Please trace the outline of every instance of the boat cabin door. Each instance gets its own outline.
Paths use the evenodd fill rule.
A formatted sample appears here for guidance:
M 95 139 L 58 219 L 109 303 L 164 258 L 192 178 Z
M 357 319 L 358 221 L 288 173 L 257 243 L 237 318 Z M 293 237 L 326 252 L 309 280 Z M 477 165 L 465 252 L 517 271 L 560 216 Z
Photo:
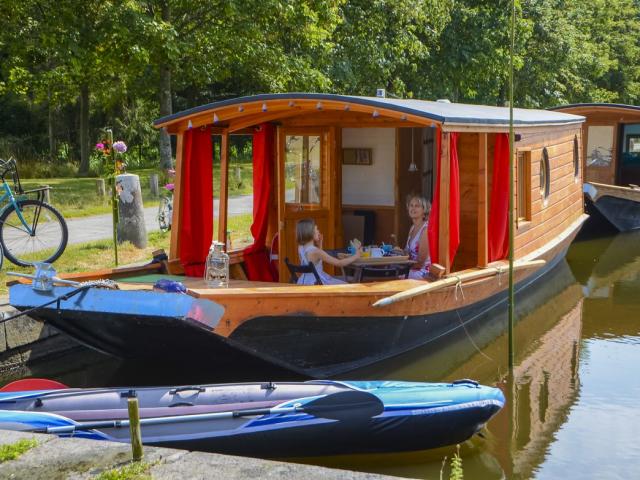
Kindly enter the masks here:
M 323 236 L 323 248 L 333 248 L 335 231 L 330 208 L 331 189 L 330 180 L 330 164 L 328 144 L 329 130 L 324 128 L 298 128 L 278 127 L 278 207 L 280 250 L 280 280 L 288 283 L 290 276 L 283 259 L 288 258 L 291 263 L 299 264 L 298 247 L 296 239 L 296 224 L 300 219 L 313 218 Z
M 621 134 L 620 151 L 618 167 L 618 179 L 616 183 L 623 186 L 636 185 L 640 185 L 640 124 L 623 124 Z

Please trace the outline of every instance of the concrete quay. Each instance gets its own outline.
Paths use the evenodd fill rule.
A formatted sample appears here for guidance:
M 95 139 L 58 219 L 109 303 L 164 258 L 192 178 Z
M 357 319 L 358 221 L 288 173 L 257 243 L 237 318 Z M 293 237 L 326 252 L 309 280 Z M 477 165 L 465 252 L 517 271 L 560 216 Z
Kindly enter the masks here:
M 78 347 L 77 343 L 71 339 L 61 334 L 52 327 L 29 317 L 25 315 L 5 322 L 0 323 L 0 375 L 6 377 L 10 371 L 23 371 L 26 364 Z M 18 313 L 19 312 L 6 304 L 0 308 L 1 319 Z M 8 297 L 0 297 L 0 303 L 4 304 L 8 302 Z
M 197 480 L 213 479 L 238 480 L 252 479 L 357 480 L 380 480 L 398 478 L 383 475 L 326 468 L 322 467 L 258 459 L 154 447 L 145 447 L 142 463 L 147 467 L 140 476 L 120 476 L 116 478 L 150 478 L 154 480 L 192 479 Z M 131 465 L 131 446 L 127 444 L 72 438 L 61 438 L 51 435 L 38 434 L 0 430 L 0 446 L 14 444 L 23 439 L 34 439 L 38 444 L 15 459 L 0 463 L 0 479 L 59 480 L 66 479 L 81 480 L 107 477 L 106 472 Z

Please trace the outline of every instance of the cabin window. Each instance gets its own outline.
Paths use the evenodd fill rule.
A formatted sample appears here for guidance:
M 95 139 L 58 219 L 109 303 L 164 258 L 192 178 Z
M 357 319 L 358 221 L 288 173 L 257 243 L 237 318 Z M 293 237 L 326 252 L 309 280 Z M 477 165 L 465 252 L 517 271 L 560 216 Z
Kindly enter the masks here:
M 589 126 L 587 137 L 586 163 L 587 167 L 603 167 L 608 168 L 611 166 L 613 154 L 614 126 Z
M 573 151 L 574 173 L 574 177 L 577 178 L 579 177 L 580 169 L 579 146 L 578 137 L 577 134 L 574 138 L 573 147 Z
M 540 193 L 544 200 L 548 199 L 550 191 L 550 166 L 548 152 L 546 146 L 542 152 L 542 157 L 540 161 L 540 170 L 539 174 L 540 188 Z
M 530 197 L 531 187 L 531 172 L 530 168 L 531 162 L 531 151 L 517 151 L 517 158 L 516 172 L 517 178 L 517 201 L 516 208 L 518 224 L 531 220 L 531 201 Z
M 285 141 L 286 156 L 285 167 L 286 186 L 285 191 L 285 202 L 301 204 L 320 204 L 322 196 L 321 168 L 321 137 L 317 135 L 287 135 Z

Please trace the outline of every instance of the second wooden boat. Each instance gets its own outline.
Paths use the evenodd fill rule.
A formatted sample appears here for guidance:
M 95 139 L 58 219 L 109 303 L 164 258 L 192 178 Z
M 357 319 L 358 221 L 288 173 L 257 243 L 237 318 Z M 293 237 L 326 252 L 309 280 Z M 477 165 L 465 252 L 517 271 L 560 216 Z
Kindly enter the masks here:
M 619 231 L 624 232 L 640 229 L 640 107 L 631 105 L 611 104 L 575 104 L 555 108 L 554 110 L 586 116 L 581 142 L 586 170 L 584 188 L 585 198 L 589 206 L 601 215 Z

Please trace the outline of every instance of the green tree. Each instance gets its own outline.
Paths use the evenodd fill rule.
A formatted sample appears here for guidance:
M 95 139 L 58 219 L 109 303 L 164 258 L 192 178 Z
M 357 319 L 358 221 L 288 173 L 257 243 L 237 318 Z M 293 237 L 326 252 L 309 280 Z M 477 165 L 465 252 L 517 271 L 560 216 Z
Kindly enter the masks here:
M 386 88 L 390 93 L 400 96 L 411 96 L 414 90 L 420 91 L 424 80 L 420 66 L 430 59 L 440 37 L 440 33 L 447 24 L 451 12 L 452 0 L 350 0 L 341 7 L 341 21 L 334 34 L 334 49 L 330 75 L 339 91 L 351 94 L 372 95 L 377 88 Z

